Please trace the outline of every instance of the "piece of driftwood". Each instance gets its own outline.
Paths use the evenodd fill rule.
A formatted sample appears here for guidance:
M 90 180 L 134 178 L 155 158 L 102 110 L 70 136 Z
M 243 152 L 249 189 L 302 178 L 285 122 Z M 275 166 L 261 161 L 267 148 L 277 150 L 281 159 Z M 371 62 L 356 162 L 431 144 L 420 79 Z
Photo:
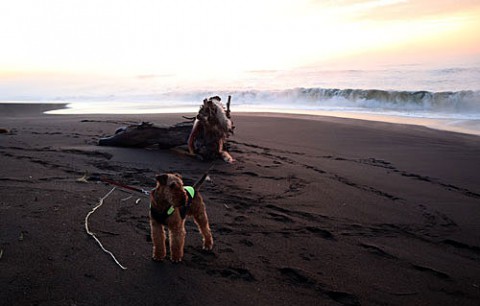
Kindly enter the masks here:
M 186 144 L 193 126 L 193 122 L 184 122 L 173 125 L 158 126 L 147 122 L 141 122 L 143 123 L 120 128 L 112 136 L 99 139 L 98 145 L 103 146 L 111 146 L 134 147 L 140 148 L 158 145 L 158 148 L 167 149 Z

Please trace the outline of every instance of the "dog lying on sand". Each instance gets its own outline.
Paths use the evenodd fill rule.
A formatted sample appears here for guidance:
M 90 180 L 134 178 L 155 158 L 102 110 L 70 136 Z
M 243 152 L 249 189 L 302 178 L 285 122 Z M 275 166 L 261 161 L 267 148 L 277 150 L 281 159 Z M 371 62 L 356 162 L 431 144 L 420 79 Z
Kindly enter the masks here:
M 230 134 L 233 134 L 233 125 L 230 116 L 230 111 L 223 106 L 220 97 L 216 96 L 204 100 L 195 121 L 188 139 L 188 148 L 190 154 L 199 156 L 203 159 L 210 160 L 214 160 L 219 157 L 229 163 L 233 163 L 234 160 L 230 154 L 225 150 L 224 145 L 226 140 Z
M 150 218 L 151 236 L 153 244 L 152 259 L 158 261 L 163 261 L 166 256 L 166 240 L 164 226 L 167 226 L 169 233 L 170 259 L 174 262 L 180 262 L 184 255 L 184 246 L 186 233 L 185 226 L 185 220 L 187 216 L 193 216 L 194 220 L 198 227 L 203 238 L 203 249 L 210 250 L 213 248 L 213 240 L 203 199 L 198 190 L 205 179 L 207 175 L 205 174 L 200 181 L 193 186 L 184 186 L 182 178 L 179 174 L 173 174 L 169 173 L 160 175 L 156 177 L 157 185 L 150 195 Z

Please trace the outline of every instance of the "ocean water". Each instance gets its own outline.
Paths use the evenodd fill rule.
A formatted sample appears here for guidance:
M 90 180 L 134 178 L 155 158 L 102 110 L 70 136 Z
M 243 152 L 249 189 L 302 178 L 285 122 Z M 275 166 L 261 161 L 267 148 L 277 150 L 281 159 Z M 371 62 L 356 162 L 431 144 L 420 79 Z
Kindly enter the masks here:
M 60 78 L 52 80 L 44 79 L 40 82 L 33 80 L 16 83 L 10 82 L 8 87 L 0 85 L 0 101 L 52 101 L 69 103 L 67 109 L 50 111 L 54 114 L 121 113 L 196 112 L 204 98 L 214 95 L 219 95 L 225 100 L 228 95 L 232 95 L 232 111 L 273 111 L 297 113 L 307 113 L 362 118 L 386 121 L 394 117 L 396 122 L 415 123 L 415 118 L 434 122 L 431 127 L 480 134 L 480 65 L 473 67 L 457 67 L 425 68 L 419 65 L 386 66 L 375 69 L 363 70 L 342 70 L 315 68 L 306 68 L 289 71 L 251 71 L 220 79 L 211 78 L 204 80 L 200 77 L 194 80 L 186 80 L 174 75 L 147 75 L 117 79 L 113 78 L 81 80 Z

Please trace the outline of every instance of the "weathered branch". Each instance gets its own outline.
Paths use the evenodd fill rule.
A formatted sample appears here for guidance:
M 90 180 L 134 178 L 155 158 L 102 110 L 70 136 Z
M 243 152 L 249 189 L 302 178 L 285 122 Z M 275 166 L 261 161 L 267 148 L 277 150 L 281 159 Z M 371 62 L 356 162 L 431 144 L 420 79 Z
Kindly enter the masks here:
M 172 126 L 155 126 L 150 123 L 142 122 L 141 124 L 128 126 L 128 127 L 119 129 L 113 136 L 100 139 L 98 143 L 101 146 L 113 146 L 136 147 L 145 147 L 157 145 L 161 148 L 166 149 L 186 144 L 189 135 L 193 125 L 191 122 L 185 122 L 176 124 Z
M 230 109 L 231 99 L 231 95 L 229 95 L 227 100 L 226 107 L 227 105 L 226 115 L 228 119 L 231 119 L 230 114 Z

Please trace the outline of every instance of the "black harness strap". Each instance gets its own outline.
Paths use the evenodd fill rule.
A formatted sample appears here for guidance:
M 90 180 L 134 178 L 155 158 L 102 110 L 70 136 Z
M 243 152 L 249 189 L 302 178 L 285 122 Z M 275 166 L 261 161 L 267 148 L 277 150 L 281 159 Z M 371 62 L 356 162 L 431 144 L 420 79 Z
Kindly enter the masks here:
M 183 218 L 184 220 L 190 208 L 193 201 L 193 198 L 189 192 L 186 192 L 188 197 L 188 199 L 186 203 L 180 207 L 180 212 L 182 220 Z
M 167 209 L 163 211 L 159 211 L 159 210 L 150 205 L 150 212 L 153 219 L 160 223 L 164 225 L 167 225 L 167 220 L 174 212 L 174 208 L 175 207 L 171 206 Z M 186 219 L 185 218 L 192 204 L 193 200 L 193 198 L 189 192 L 186 192 L 188 199 L 185 204 L 179 207 L 180 214 L 182 219 Z M 150 195 L 151 195 L 151 200 L 155 202 L 154 195 L 155 189 L 154 191 L 153 189 Z

